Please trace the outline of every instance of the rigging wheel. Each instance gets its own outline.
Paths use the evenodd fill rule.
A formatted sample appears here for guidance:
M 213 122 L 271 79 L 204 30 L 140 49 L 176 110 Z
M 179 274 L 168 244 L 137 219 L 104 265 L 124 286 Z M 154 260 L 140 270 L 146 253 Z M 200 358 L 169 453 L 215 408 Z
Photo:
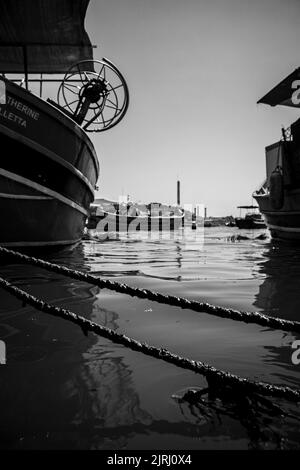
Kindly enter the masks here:
M 111 128 L 120 122 L 126 113 L 129 102 L 129 94 L 126 82 L 119 70 L 108 59 L 104 58 L 101 61 L 85 60 L 74 65 L 67 71 L 58 91 L 57 101 L 62 108 L 69 114 L 88 132 L 100 132 Z

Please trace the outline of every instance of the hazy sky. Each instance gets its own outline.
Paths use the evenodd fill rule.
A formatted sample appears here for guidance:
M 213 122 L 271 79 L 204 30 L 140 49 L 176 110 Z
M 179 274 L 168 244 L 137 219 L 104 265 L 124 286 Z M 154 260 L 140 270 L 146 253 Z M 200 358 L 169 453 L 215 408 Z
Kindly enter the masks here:
M 130 92 L 130 106 L 127 114 L 120 124 L 107 132 L 91 135 L 99 156 L 101 168 L 98 195 L 117 199 L 122 193 L 129 194 L 134 201 L 172 203 L 176 201 L 176 179 L 181 179 L 182 203 L 203 203 L 208 207 L 208 215 L 237 214 L 236 206 L 251 203 L 251 194 L 265 177 L 265 163 L 264 148 L 281 137 L 281 125 L 287 126 L 298 117 L 297 110 L 282 107 L 274 108 L 256 104 L 257 100 L 299 65 L 300 35 L 299 25 L 300 13 L 300 1 L 292 0 L 91 0 L 86 19 L 86 28 L 93 44 L 99 45 L 94 52 L 94 58 L 107 57 L 115 63 L 126 78 Z

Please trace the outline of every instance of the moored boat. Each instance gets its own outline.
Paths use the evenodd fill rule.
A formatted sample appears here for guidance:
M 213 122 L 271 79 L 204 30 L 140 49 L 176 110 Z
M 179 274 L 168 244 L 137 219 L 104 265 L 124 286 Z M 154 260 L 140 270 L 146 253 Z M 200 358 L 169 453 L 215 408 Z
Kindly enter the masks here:
M 101 131 L 111 128 L 120 121 L 126 112 L 128 104 L 128 90 L 124 78 L 112 63 L 106 59 L 99 61 L 93 60 L 93 48 L 83 26 L 89 0 L 29 0 L 25 2 L 20 0 L 3 0 L 0 21 L 0 90 L 0 139 L 2 150 L 0 165 L 0 205 L 1 217 L 0 246 L 19 248 L 61 247 L 75 244 L 81 240 L 99 175 L 99 164 L 94 146 L 88 134 L 89 131 Z M 42 89 L 45 83 L 60 83 L 57 101 L 42 98 Z M 39 85 L 40 94 L 34 94 L 30 88 Z M 47 79 L 42 74 L 52 75 Z
M 0 167 L 0 205 L 2 224 L 0 235 L 0 244 L 8 247 L 61 246 L 75 243 L 80 240 L 87 215 L 88 208 L 93 199 L 94 190 L 99 172 L 99 165 L 94 147 L 87 135 L 77 124 L 52 105 L 43 101 L 26 90 L 3 78 L 6 89 L 6 105 L 1 105 L 0 124 L 0 141 L 3 148 L 7 149 L 1 160 Z M 23 117 L 24 127 L 13 119 L 15 106 L 30 109 L 37 118 Z
M 300 118 L 287 129 L 282 129 L 282 135 L 280 139 L 274 143 L 266 147 L 265 151 L 266 157 L 266 179 L 257 191 L 254 192 L 253 196 L 256 200 L 269 228 L 272 237 L 276 239 L 285 240 L 300 241 Z M 300 103 L 299 97 L 300 95 L 299 90 L 300 68 L 298 68 L 257 102 L 267 104 L 272 106 L 281 105 L 291 107 L 299 107 Z
M 244 209 L 249 211 L 250 210 L 252 212 L 247 212 L 244 217 L 239 217 L 235 218 L 235 225 L 240 229 L 261 229 L 266 228 L 266 224 L 264 220 L 259 212 L 256 212 L 257 206 L 249 205 L 251 206 L 237 206 L 240 210 Z

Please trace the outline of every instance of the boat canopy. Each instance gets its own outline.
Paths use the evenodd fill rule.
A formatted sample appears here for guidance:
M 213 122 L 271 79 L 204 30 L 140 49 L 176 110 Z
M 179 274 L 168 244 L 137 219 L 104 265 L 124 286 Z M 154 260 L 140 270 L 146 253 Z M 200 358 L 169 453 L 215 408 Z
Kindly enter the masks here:
M 0 73 L 35 73 L 56 74 L 65 73 L 71 65 L 82 60 L 93 60 L 92 46 L 84 27 L 84 18 L 90 0 L 1 0 L 0 29 Z
M 257 103 L 261 103 L 268 104 L 272 106 L 280 105 L 292 107 L 300 107 L 300 90 L 296 91 L 300 86 L 300 67 L 295 70 L 289 75 L 257 102 Z

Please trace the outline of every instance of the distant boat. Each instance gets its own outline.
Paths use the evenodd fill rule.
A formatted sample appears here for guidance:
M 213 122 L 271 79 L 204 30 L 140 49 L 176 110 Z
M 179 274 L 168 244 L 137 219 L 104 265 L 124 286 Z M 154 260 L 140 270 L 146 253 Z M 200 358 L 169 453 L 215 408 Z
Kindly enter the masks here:
M 235 227 L 236 225 L 235 221 L 231 220 L 227 222 L 226 221 L 225 226 L 230 227 Z
M 236 226 L 240 229 L 262 229 L 267 227 L 265 222 L 260 213 L 254 211 L 259 208 L 256 206 L 250 205 L 252 206 L 238 206 L 239 209 L 251 210 L 251 212 L 247 212 L 244 217 L 241 217 L 235 218 L 235 222 Z
M 204 227 L 213 227 L 213 222 L 209 219 L 204 219 Z

